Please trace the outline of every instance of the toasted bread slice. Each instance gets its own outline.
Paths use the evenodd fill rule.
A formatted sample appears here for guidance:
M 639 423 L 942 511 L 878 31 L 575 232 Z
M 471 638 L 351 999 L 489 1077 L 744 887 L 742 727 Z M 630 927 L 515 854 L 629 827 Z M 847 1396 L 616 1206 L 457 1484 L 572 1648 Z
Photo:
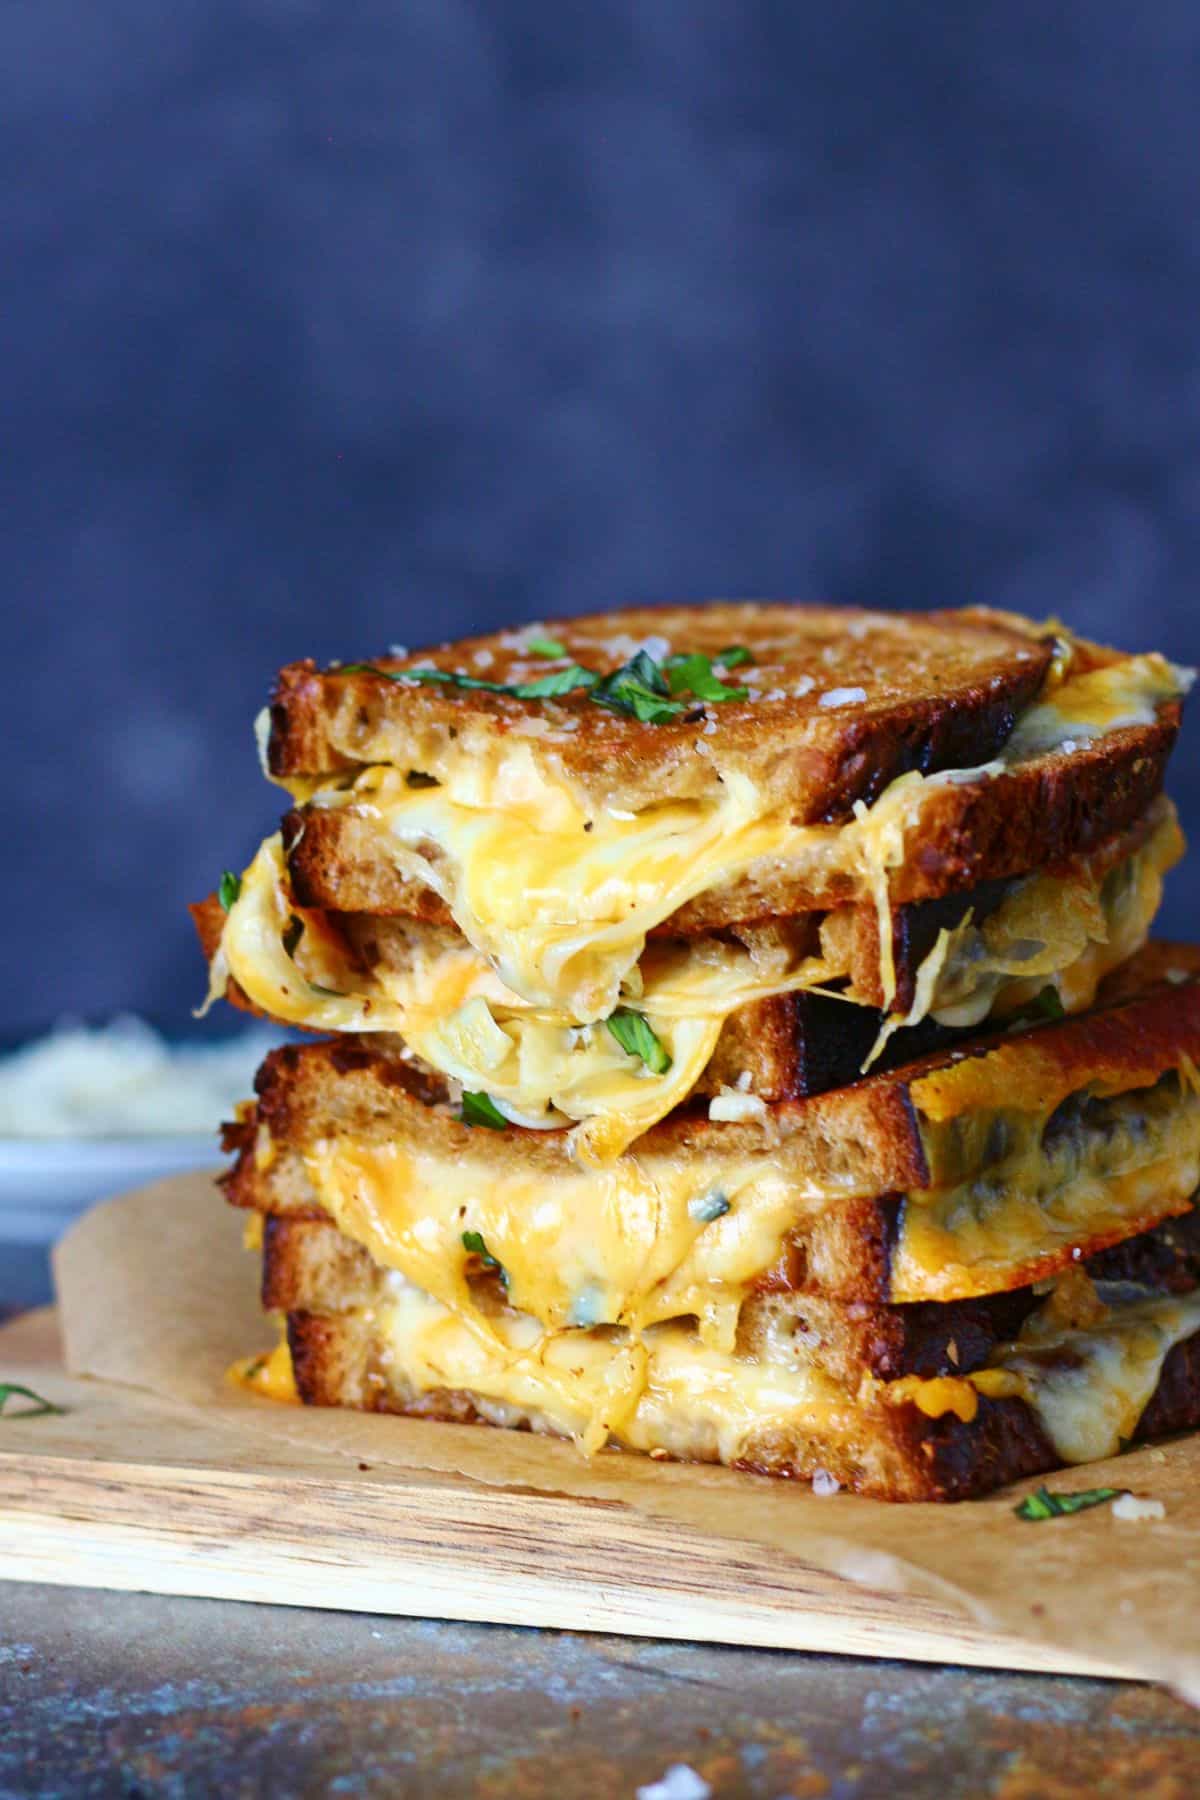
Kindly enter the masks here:
M 551 779 L 566 782 L 580 799 L 638 809 L 664 798 L 702 798 L 719 792 L 721 774 L 736 770 L 754 780 L 772 805 L 787 805 L 800 822 L 847 816 L 857 800 L 870 801 L 898 774 L 984 763 L 1005 743 L 1015 717 L 1035 696 L 1052 662 L 1053 634 L 1015 617 L 978 610 L 878 615 L 848 608 L 750 603 L 627 609 L 461 641 L 424 653 L 321 671 L 307 661 L 283 669 L 271 708 L 268 765 L 277 777 L 330 775 L 377 762 L 438 775 L 446 759 L 486 759 L 519 744 Z M 575 664 L 606 677 L 645 647 L 657 661 L 698 652 L 716 661 L 733 645 L 749 655 L 726 675 L 725 685 L 748 689 L 745 698 L 686 704 L 662 723 L 646 723 L 597 703 L 582 687 L 551 698 L 522 699 L 476 687 L 395 681 L 411 669 L 433 669 L 499 685 L 536 682 Z M 531 641 L 561 645 L 563 656 L 549 659 L 531 649 Z
M 680 1114 L 654 1127 L 620 1163 L 593 1170 L 571 1161 L 562 1132 L 469 1129 L 428 1080 L 359 1039 L 292 1047 L 271 1054 L 259 1074 L 256 1116 L 231 1139 L 242 1152 L 226 1188 L 232 1202 L 268 1213 L 327 1214 L 376 1257 L 432 1291 L 461 1278 L 461 1231 L 477 1232 L 510 1274 L 514 1304 L 554 1329 L 573 1322 L 583 1304 L 594 1322 L 650 1321 L 735 1305 L 747 1291 L 795 1291 L 876 1303 L 961 1299 L 1027 1285 L 1184 1211 L 1200 1179 L 1200 1111 L 1195 1064 L 1200 1058 L 1200 950 L 1176 946 L 1167 964 L 1149 958 L 1158 984 L 1092 1013 L 936 1056 L 816 1098 L 764 1108 L 756 1120 L 725 1124 Z
M 750 1301 L 730 1349 L 714 1350 L 690 1321 L 655 1327 L 635 1343 L 592 1330 L 542 1338 L 525 1330 L 493 1280 L 485 1311 L 496 1349 L 426 1294 L 358 1271 L 353 1254 L 312 1242 L 312 1228 L 272 1224 L 266 1244 L 264 1289 L 274 1302 L 306 1294 L 314 1304 L 286 1310 L 287 1355 L 296 1396 L 304 1402 L 572 1435 L 593 1451 L 606 1442 L 685 1460 L 721 1462 L 779 1476 L 832 1478 L 855 1491 L 890 1500 L 960 1500 L 1055 1466 L 1113 1455 L 1122 1443 L 1200 1424 L 1200 1300 L 1194 1285 L 1195 1245 L 1147 1244 L 1126 1250 L 1125 1264 L 1148 1274 L 1166 1254 L 1173 1271 L 1144 1281 L 1136 1297 L 1074 1277 L 1050 1297 L 1023 1293 L 971 1306 L 907 1309 L 946 1320 L 906 1318 L 900 1308 L 863 1322 L 824 1303 Z
M 1041 869 L 1057 869 L 1137 826 L 1160 793 L 1179 726 L 1180 706 L 1165 700 L 1154 723 L 1117 727 L 1069 750 L 1048 750 L 1009 768 L 985 770 L 972 779 L 931 785 L 913 799 L 903 858 L 886 872 L 893 907 L 939 898 Z M 288 812 L 282 826 L 292 882 L 300 905 L 341 912 L 412 917 L 433 924 L 452 924 L 449 906 L 432 888 L 397 864 L 370 810 L 309 805 Z M 794 859 L 770 856 L 688 900 L 654 928 L 667 935 L 694 935 L 731 926 L 866 903 L 872 897 L 862 873 L 832 854 Z

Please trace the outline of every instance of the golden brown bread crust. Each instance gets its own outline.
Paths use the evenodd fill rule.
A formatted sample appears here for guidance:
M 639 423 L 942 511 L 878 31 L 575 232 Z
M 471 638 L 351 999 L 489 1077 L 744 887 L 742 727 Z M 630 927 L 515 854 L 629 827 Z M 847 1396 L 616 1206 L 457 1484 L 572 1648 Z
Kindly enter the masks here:
M 992 881 L 1013 879 L 1039 869 L 1057 871 L 1124 833 L 1135 832 L 1161 790 L 1182 714 L 1178 702 L 1162 704 L 1157 724 L 1117 729 L 1069 753 L 1050 752 L 999 774 L 933 787 L 923 796 L 919 822 L 906 834 L 906 861 L 889 872 L 889 889 L 894 905 L 932 900 Z M 439 925 L 452 923 L 447 905 L 425 885 L 400 873 L 382 847 L 376 823 L 348 808 L 309 807 L 291 810 L 282 821 L 290 875 L 300 905 L 345 912 L 409 916 Z M 722 928 L 862 903 L 869 899 L 861 878 L 842 872 L 801 876 L 777 857 L 755 865 L 737 879 L 699 894 L 661 924 L 659 935 L 697 935 Z
M 732 643 L 750 648 L 755 660 L 735 675 L 751 697 L 708 706 L 717 728 L 702 736 L 703 707 L 665 724 L 647 725 L 598 705 L 578 691 L 552 700 L 519 700 L 506 695 L 428 684 L 406 686 L 370 673 L 321 672 L 309 661 L 282 669 L 272 704 L 268 765 L 276 776 L 332 774 L 362 764 L 385 762 L 434 773 L 448 749 L 474 756 L 501 743 L 520 742 L 546 772 L 599 804 L 618 794 L 620 806 L 637 808 L 670 793 L 677 798 L 715 795 L 721 772 L 743 771 L 801 821 L 847 817 L 856 799 L 870 801 L 898 774 L 985 762 L 1005 742 L 1017 713 L 1034 697 L 1051 662 L 1052 637 L 1026 621 L 980 609 L 881 615 L 848 608 L 767 603 L 717 603 L 632 609 L 559 621 L 536 629 L 563 643 L 569 658 L 604 675 L 615 671 L 649 637 L 661 654 L 700 651 L 715 658 Z M 407 656 L 378 658 L 370 667 L 391 672 L 433 667 L 503 683 L 535 680 L 562 666 L 525 651 L 521 633 L 502 632 Z M 821 696 L 862 690 L 863 699 L 823 706 Z

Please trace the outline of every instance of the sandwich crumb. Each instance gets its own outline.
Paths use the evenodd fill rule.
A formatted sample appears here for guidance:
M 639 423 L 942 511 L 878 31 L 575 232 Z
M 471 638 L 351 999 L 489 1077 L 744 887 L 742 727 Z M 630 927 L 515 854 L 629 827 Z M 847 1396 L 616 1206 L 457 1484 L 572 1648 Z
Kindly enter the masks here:
M 1165 1507 L 1162 1501 L 1155 1499 L 1143 1499 L 1128 1491 L 1119 1497 L 1113 1504 L 1111 1511 L 1114 1518 L 1125 1521 L 1137 1521 L 1160 1520 L 1165 1517 Z
M 690 1765 L 680 1763 L 670 1766 L 659 1780 L 637 1787 L 635 1800 L 708 1800 L 714 1790 Z
M 830 1472 L 822 1468 L 816 1468 L 813 1473 L 811 1482 L 812 1492 L 815 1497 L 829 1497 L 840 1491 L 841 1484 Z

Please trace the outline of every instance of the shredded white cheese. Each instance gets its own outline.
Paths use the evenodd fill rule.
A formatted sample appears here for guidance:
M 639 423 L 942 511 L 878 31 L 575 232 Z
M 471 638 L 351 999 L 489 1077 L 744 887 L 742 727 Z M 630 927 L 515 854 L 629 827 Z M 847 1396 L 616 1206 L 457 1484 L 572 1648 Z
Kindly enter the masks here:
M 0 1136 L 11 1138 L 93 1138 L 212 1133 L 238 1100 L 252 1094 L 254 1073 L 267 1050 L 278 1042 L 278 1032 L 255 1028 L 223 1043 L 172 1046 L 143 1020 L 125 1015 L 98 1029 L 69 1023 L 0 1060 Z
M 746 1092 L 726 1091 L 712 1098 L 709 1103 L 708 1116 L 711 1122 L 741 1122 L 766 1116 L 766 1103 L 758 1096 Z

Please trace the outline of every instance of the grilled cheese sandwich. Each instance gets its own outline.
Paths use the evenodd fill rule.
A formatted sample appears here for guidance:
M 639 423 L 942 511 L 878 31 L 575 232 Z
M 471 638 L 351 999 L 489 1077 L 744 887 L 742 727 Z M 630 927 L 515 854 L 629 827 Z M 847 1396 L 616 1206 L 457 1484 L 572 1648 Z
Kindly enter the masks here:
M 593 1454 L 608 1445 L 835 1480 L 888 1497 L 955 1498 L 1054 1463 L 1108 1454 L 1116 1440 L 1200 1418 L 1200 952 L 1142 952 L 1183 838 L 1160 785 L 1190 677 L 1158 656 L 1124 656 L 1003 614 L 892 617 L 745 605 L 585 620 L 360 664 L 284 669 L 262 739 L 266 766 L 297 804 L 245 871 L 196 913 L 210 963 L 210 991 L 333 1039 L 272 1054 L 227 1140 L 239 1158 L 223 1182 L 263 1263 L 263 1303 L 284 1325 L 277 1350 L 235 1371 L 253 1393 L 554 1431 Z

